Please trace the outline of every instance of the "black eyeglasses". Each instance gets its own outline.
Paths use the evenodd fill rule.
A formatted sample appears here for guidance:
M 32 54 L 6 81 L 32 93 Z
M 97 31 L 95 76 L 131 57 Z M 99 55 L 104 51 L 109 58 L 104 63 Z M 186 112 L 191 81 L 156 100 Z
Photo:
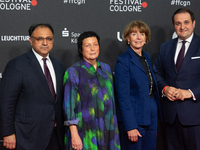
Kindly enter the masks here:
M 31 38 L 33 38 L 38 42 L 41 44 L 45 39 L 47 43 L 53 43 L 54 39 L 53 37 L 47 37 L 45 38 L 41 37 L 37 37 L 31 36 Z

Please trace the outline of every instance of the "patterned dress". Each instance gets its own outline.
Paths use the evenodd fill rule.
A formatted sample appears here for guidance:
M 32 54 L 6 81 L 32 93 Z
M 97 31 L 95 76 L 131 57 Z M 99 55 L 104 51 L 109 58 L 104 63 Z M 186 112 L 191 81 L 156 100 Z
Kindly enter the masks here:
M 81 139 L 83 143 L 83 150 L 120 150 L 119 135 L 116 114 L 114 98 L 112 73 L 110 68 L 107 64 L 97 61 L 97 72 L 94 67 L 85 60 L 81 60 L 72 66 L 65 72 L 64 81 L 65 88 L 64 91 L 64 101 L 63 106 L 65 114 L 65 123 L 66 127 L 65 140 L 66 150 L 72 150 L 71 141 L 71 135 L 68 126 L 73 124 L 77 125 L 78 132 Z

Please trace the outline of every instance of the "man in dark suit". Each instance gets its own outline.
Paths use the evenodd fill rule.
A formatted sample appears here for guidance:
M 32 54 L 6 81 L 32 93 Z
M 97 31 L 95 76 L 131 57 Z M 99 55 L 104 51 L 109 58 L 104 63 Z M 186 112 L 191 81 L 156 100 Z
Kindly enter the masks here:
M 193 12 L 186 8 L 176 10 L 172 18 L 173 24 L 178 37 L 163 44 L 162 45 L 156 61 L 154 67 L 154 69 L 160 91 L 162 94 L 162 99 L 164 120 L 166 123 L 166 129 L 168 149 L 171 150 L 199 150 L 200 148 L 200 94 L 200 37 L 194 33 L 195 24 L 195 20 Z
M 32 48 L 32 50 L 10 61 L 7 65 L 4 72 L 0 87 L 0 95 L 2 119 L 2 133 L 4 137 L 4 146 L 10 149 L 25 150 L 61 150 L 64 141 L 63 136 L 64 132 L 63 125 L 64 122 L 63 117 L 62 105 L 63 97 L 63 77 L 65 69 L 63 64 L 55 58 L 49 56 L 49 52 L 52 51 L 54 39 L 53 35 L 54 31 L 50 24 L 38 24 L 30 27 L 29 30 L 30 41 Z

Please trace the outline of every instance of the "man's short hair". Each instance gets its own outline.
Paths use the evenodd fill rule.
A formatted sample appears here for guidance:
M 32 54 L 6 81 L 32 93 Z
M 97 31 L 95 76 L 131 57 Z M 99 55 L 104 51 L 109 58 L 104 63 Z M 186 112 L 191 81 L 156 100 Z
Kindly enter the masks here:
M 190 10 L 189 9 L 184 7 L 185 8 L 181 8 L 175 11 L 172 17 L 172 22 L 174 26 L 174 16 L 179 13 L 189 13 L 191 17 L 192 22 L 195 20 L 194 13 Z
M 46 27 L 50 29 L 53 34 L 54 34 L 54 32 L 53 28 L 50 24 L 46 23 L 41 23 L 39 24 L 35 24 L 31 26 L 30 27 L 28 31 L 30 38 L 32 35 L 32 34 L 37 27 Z

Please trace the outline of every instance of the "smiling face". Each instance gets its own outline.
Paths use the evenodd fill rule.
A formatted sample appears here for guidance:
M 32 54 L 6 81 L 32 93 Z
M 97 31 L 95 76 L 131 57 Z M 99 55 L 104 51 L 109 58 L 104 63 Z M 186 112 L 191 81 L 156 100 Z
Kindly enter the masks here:
M 185 40 L 191 36 L 194 30 L 195 26 L 195 19 L 192 23 L 192 21 L 191 17 L 189 13 L 185 12 L 186 13 L 179 13 L 174 16 L 174 27 L 177 34 L 181 40 Z
M 54 40 L 50 41 L 46 39 L 53 39 L 53 34 L 51 30 L 47 27 L 42 27 L 38 26 L 33 32 L 32 35 L 29 40 L 31 44 L 31 45 L 35 51 L 37 53 L 43 57 L 46 57 L 51 50 L 52 50 L 53 46 L 53 41 Z M 44 40 L 41 40 L 42 39 Z
M 96 60 L 99 55 L 99 45 L 98 41 L 96 37 L 87 37 L 89 38 L 85 38 L 82 42 L 82 51 L 83 59 L 85 60 L 91 64 L 95 61 L 96 61 Z
M 146 41 L 146 37 L 145 33 L 138 32 L 140 31 L 136 28 L 133 32 L 129 33 L 128 37 L 127 35 L 127 40 L 130 44 L 130 46 L 134 51 L 140 55 L 141 51 L 142 51 L 142 47 L 143 47 Z

